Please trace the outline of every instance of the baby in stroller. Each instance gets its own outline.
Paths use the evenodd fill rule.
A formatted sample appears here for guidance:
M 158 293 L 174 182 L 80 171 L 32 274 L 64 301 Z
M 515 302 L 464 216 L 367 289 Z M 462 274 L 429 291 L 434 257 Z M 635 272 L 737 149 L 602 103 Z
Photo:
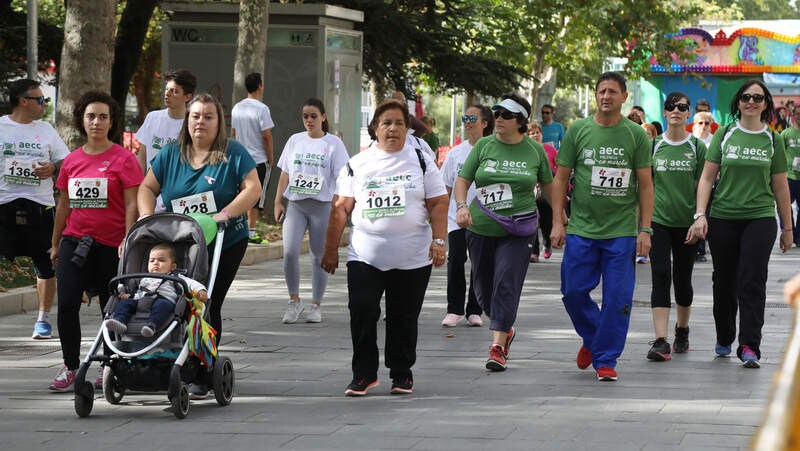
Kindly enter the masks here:
M 152 337 L 156 331 L 171 319 L 178 296 L 175 283 L 159 278 L 144 277 L 139 283 L 138 288 L 133 297 L 124 292 L 124 286 L 120 285 L 119 300 L 114 310 L 113 317 L 105 322 L 108 329 L 119 334 L 124 334 L 127 330 L 127 325 L 130 319 L 136 312 L 138 301 L 146 296 L 154 296 L 148 320 L 142 327 L 140 333 L 144 337 Z M 204 285 L 197 281 L 181 274 L 174 274 L 177 267 L 175 249 L 170 243 L 160 243 L 151 248 L 148 260 L 148 272 L 159 274 L 173 274 L 183 279 L 191 290 L 201 302 L 205 303 L 208 298 L 207 291 Z

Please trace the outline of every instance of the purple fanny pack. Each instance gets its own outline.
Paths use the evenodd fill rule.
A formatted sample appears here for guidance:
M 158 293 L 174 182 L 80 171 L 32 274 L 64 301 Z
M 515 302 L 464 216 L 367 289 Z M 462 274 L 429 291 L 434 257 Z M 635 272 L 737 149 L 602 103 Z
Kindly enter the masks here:
M 538 223 L 538 211 L 520 213 L 509 217 L 497 214 L 485 206 L 476 198 L 474 201 L 483 213 L 499 224 L 510 234 L 516 236 L 529 236 L 537 233 Z

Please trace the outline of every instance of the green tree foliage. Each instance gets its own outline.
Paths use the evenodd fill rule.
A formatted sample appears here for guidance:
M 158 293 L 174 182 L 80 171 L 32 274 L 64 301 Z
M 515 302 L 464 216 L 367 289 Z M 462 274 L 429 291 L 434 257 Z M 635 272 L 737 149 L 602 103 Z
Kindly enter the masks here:
M 715 0 L 713 3 L 722 10 L 729 9 L 741 11 L 741 20 L 765 20 L 788 19 L 800 19 L 800 2 L 796 1 L 778 0 Z

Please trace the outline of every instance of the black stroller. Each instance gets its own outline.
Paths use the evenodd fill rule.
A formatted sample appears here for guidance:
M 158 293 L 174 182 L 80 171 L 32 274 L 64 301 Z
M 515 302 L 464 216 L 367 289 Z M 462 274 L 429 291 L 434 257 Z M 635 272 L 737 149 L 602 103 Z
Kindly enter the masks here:
M 146 272 L 149 252 L 155 244 L 168 242 L 174 245 L 178 266 L 187 276 L 207 285 L 210 299 L 219 262 L 224 232 L 224 224 L 218 224 L 210 277 L 207 251 L 203 228 L 194 218 L 183 214 L 163 213 L 144 218 L 131 227 L 125 241 L 119 267 L 119 275 L 110 281 L 111 297 L 105 309 L 105 318 L 89 351 L 80 366 L 75 378 L 75 411 L 81 418 L 91 414 L 94 400 L 94 386 L 85 378 L 92 362 L 104 362 L 103 391 L 105 399 L 112 404 L 119 404 L 127 391 L 146 392 L 166 392 L 175 416 L 180 419 L 185 418 L 189 408 L 189 382 L 212 387 L 218 404 L 222 407 L 231 403 L 234 387 L 234 369 L 230 358 L 219 356 L 214 359 L 211 368 L 207 368 L 198 358 L 190 355 L 186 328 L 191 309 L 184 295 L 179 296 L 172 319 L 167 326 L 150 338 L 142 337 L 139 332 L 147 320 L 152 300 L 146 297 L 139 300 L 136 313 L 129 322 L 127 333 L 119 335 L 106 328 L 106 321 L 112 316 L 121 290 L 132 294 L 143 277 L 156 277 L 164 279 L 166 283 L 174 283 L 177 294 L 188 293 L 188 286 L 180 277 L 166 274 L 150 274 Z M 98 353 L 101 345 L 109 351 Z

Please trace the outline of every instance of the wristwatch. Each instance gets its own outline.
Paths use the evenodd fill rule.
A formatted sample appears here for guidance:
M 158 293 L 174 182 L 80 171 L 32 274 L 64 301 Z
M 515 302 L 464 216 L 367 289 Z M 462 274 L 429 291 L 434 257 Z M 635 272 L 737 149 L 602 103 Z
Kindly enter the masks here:
M 445 240 L 440 238 L 436 238 L 432 240 L 433 244 L 435 244 L 441 246 L 445 246 Z
M 693 215 L 693 220 L 697 220 L 699 218 L 703 216 L 705 216 L 705 212 L 699 211 Z

